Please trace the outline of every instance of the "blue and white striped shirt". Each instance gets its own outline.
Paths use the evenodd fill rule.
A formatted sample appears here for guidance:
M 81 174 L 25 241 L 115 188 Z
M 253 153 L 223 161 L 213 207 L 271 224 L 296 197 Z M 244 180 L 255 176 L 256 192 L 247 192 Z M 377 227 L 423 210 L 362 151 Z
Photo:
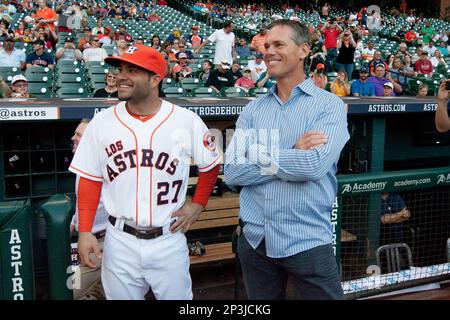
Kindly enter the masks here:
M 336 96 L 315 86 L 311 79 L 307 79 L 294 88 L 288 101 L 284 104 L 276 94 L 276 86 L 272 87 L 268 94 L 248 104 L 243 110 L 236 123 L 236 130 L 226 152 L 225 168 L 225 180 L 229 186 L 243 186 L 240 196 L 240 218 L 245 222 L 244 235 L 254 249 L 265 239 L 266 252 L 269 257 L 276 258 L 288 257 L 321 245 L 332 243 L 331 211 L 337 190 L 337 180 L 335 175 L 340 152 L 349 138 L 346 113 L 343 101 Z M 297 141 L 306 131 L 320 130 L 328 136 L 328 143 L 311 151 L 293 149 Z M 265 130 L 270 130 L 265 139 Z

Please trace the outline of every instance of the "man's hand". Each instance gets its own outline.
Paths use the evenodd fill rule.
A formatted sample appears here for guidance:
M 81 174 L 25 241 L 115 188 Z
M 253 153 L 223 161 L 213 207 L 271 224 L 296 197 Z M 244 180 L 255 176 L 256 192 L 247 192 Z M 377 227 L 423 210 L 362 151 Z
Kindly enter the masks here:
M 198 219 L 203 208 L 200 204 L 194 203 L 189 202 L 184 204 L 182 208 L 173 213 L 172 212 L 172 217 L 178 217 L 178 219 L 171 225 L 170 230 L 172 232 L 177 232 L 182 229 L 184 233 L 188 231 L 193 223 Z
M 96 269 L 97 267 L 96 263 L 90 259 L 89 254 L 94 253 L 98 259 L 102 259 L 102 254 L 99 249 L 98 242 L 94 235 L 89 232 L 80 232 L 78 240 L 78 252 L 81 260 L 81 264 L 91 268 Z
M 438 100 L 444 101 L 446 104 L 449 98 L 450 97 L 449 92 L 446 88 L 446 80 L 443 80 L 439 88 L 438 95 Z
M 319 147 L 327 143 L 328 141 L 327 137 L 323 132 L 316 130 L 312 130 L 314 131 L 309 131 L 303 134 L 298 140 L 294 148 L 296 149 L 305 150 L 311 150 L 315 148 Z

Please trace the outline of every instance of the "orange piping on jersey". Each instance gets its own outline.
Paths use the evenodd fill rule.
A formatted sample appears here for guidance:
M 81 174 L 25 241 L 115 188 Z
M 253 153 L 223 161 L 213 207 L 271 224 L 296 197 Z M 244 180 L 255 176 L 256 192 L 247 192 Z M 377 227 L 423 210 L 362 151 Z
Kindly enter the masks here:
M 99 179 L 103 179 L 103 177 L 101 176 L 95 176 L 87 173 L 77 168 L 72 165 L 70 165 L 70 167 L 83 174 L 93 178 Z
M 172 114 L 174 110 L 174 106 L 172 103 L 172 109 L 165 119 L 163 119 L 159 125 L 154 129 L 151 135 L 150 142 L 150 149 L 153 150 L 152 147 L 152 142 L 154 134 L 159 128 Z M 152 188 L 153 184 L 152 175 L 152 167 L 150 167 L 150 227 L 152 224 Z
M 136 193 L 135 214 L 135 222 L 137 226 L 138 224 L 138 203 L 139 189 L 138 191 L 139 185 L 139 159 L 138 155 L 139 155 L 138 143 L 136 135 L 133 130 L 124 123 L 119 117 L 117 113 L 117 104 L 114 108 L 114 113 L 119 122 L 123 125 L 129 130 L 130 130 L 133 135 L 135 140 L 136 156 L 136 167 L 137 171 L 136 176 Z
M 216 163 L 216 161 L 220 158 L 220 154 L 215 160 L 214 158 L 214 161 L 210 164 L 204 167 L 198 167 L 199 170 L 203 170 L 208 168 Z

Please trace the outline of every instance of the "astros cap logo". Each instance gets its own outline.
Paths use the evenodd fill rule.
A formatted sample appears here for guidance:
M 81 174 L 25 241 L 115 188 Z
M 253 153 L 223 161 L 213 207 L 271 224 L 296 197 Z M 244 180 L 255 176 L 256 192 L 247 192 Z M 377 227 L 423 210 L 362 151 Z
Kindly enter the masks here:
M 128 54 L 134 54 L 135 51 L 139 49 L 138 48 L 134 46 L 130 46 L 127 51 Z

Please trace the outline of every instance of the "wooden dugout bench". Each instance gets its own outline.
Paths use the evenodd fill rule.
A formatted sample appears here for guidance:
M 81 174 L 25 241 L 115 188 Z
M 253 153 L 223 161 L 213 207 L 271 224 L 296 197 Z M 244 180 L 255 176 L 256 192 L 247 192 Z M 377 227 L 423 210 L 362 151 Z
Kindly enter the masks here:
M 192 225 L 190 230 L 198 230 L 222 227 L 234 226 L 238 226 L 239 204 L 239 194 L 227 192 L 229 193 L 224 193 L 222 197 L 211 197 L 205 209 L 201 214 L 198 220 Z M 205 254 L 201 256 L 190 256 L 191 265 L 224 260 L 230 260 L 235 258 L 235 255 L 232 250 L 232 240 L 230 236 L 229 241 L 205 245 Z

